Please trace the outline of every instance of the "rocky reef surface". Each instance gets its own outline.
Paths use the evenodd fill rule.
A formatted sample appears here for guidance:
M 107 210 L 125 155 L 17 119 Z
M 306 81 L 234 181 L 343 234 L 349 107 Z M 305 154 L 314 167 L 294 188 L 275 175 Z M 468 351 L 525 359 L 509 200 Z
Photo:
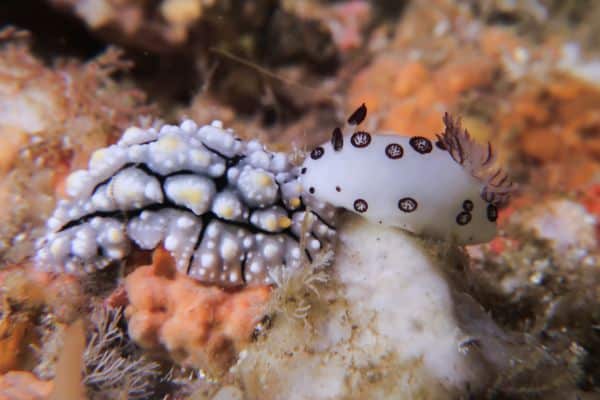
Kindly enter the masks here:
M 1 12 L 6 23 L 0 32 L 0 302 L 0 399 L 394 399 L 399 398 L 600 399 L 600 251 L 600 46 L 598 42 L 600 8 L 592 2 L 562 2 L 550 0 L 504 1 L 260 1 L 165 0 L 152 2 L 121 0 L 46 0 L 32 13 L 26 2 L 8 1 Z M 46 234 L 46 223 L 59 200 L 67 196 L 67 175 L 86 167 L 94 151 L 117 143 L 125 129 L 193 119 L 200 126 L 219 120 L 242 140 L 258 140 L 274 152 L 286 152 L 297 166 L 311 148 L 330 139 L 332 130 L 363 102 L 370 112 L 363 129 L 432 139 L 444 129 L 441 117 L 447 111 L 459 116 L 474 140 L 493 142 L 495 152 L 519 188 L 508 205 L 498 211 L 498 235 L 489 243 L 461 247 L 382 226 L 347 213 L 340 214 L 337 247 L 313 254 L 303 268 L 273 270 L 268 285 L 224 287 L 196 280 L 181 271 L 163 244 L 151 250 L 132 247 L 127 256 L 103 269 L 76 276 L 35 268 L 36 242 Z

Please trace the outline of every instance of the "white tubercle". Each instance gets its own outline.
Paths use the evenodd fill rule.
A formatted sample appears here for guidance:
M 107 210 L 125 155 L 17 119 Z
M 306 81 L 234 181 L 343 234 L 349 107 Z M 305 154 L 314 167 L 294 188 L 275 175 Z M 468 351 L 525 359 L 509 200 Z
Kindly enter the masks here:
M 238 182 L 238 188 L 242 196 L 247 203 L 253 206 L 258 206 L 263 207 L 267 204 L 274 202 L 278 195 L 278 187 L 272 174 L 261 168 L 255 169 L 248 166 L 241 171 Z
M 112 195 L 117 205 L 120 209 L 139 208 L 150 203 L 162 201 L 162 193 L 160 190 L 160 185 L 157 179 L 136 168 L 128 168 L 115 175 L 111 182 L 108 190 Z
M 164 185 L 166 194 L 174 203 L 191 209 L 195 214 L 200 215 L 207 211 L 212 201 L 215 191 L 215 186 L 212 180 L 204 177 L 192 175 L 179 175 L 167 178 Z
M 74 197 L 79 197 L 83 196 L 88 195 L 92 185 L 93 179 L 87 171 L 83 170 L 72 172 L 67 179 L 66 184 L 66 191 L 69 196 Z
M 136 127 L 131 127 L 126 129 L 121 138 L 117 144 L 121 146 L 130 146 L 135 144 L 139 144 L 151 141 L 156 139 L 157 135 L 156 131 L 147 130 Z
M 239 220 L 243 218 L 246 213 L 245 208 L 246 208 L 233 191 L 222 191 L 224 192 L 217 193 L 213 201 L 212 210 L 218 217 L 230 220 Z

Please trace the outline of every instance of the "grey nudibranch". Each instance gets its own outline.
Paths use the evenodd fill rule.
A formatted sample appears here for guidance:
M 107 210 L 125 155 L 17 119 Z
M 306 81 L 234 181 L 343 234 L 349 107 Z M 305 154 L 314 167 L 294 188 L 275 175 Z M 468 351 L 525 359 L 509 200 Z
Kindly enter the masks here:
M 173 255 L 178 270 L 202 282 L 223 287 L 272 284 L 271 271 L 275 268 L 299 268 L 306 261 L 311 262 L 318 252 L 327 247 L 335 240 L 335 208 L 302 191 L 298 178 L 300 169 L 291 162 L 288 154 L 268 151 L 256 140 L 242 141 L 218 121 L 199 127 L 190 119 L 177 126 L 171 125 L 147 129 L 133 127 L 126 130 L 118 143 L 96 151 L 90 159 L 88 169 L 73 172 L 67 179 L 68 200 L 61 200 L 47 224 L 49 232 L 40 242 L 35 264 L 42 269 L 78 274 L 105 267 L 126 257 L 134 244 L 142 249 L 153 249 L 161 243 Z

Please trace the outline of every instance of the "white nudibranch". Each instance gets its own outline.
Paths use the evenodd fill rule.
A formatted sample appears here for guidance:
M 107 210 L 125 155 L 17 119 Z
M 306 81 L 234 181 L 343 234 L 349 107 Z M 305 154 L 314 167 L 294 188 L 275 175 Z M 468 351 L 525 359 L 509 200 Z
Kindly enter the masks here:
M 298 181 L 299 168 L 293 165 L 287 154 L 270 152 L 258 141 L 245 142 L 234 136 L 233 131 L 224 129 L 219 121 L 199 127 L 189 119 L 177 126 L 165 125 L 158 129 L 128 128 L 118 143 L 95 152 L 92 156 L 87 170 L 74 171 L 67 180 L 67 192 L 71 198 L 59 202 L 54 213 L 47 223 L 49 233 L 40 241 L 35 264 L 42 269 L 72 273 L 88 272 L 122 260 L 130 253 L 132 242 L 142 249 L 153 249 L 161 243 L 174 257 L 177 268 L 202 282 L 227 287 L 273 283 L 269 271 L 274 268 L 299 268 L 306 258 L 310 263 L 320 249 L 328 247 L 335 239 L 335 208 L 304 193 Z
M 348 120 L 349 135 L 344 135 L 340 127 L 334 130 L 331 141 L 313 149 L 304 162 L 301 172 L 301 180 L 304 190 L 321 200 L 359 214 L 379 224 L 401 228 L 421 235 L 453 241 L 458 244 L 471 244 L 489 241 L 495 236 L 498 207 L 507 202 L 513 187 L 506 174 L 496 167 L 495 158 L 490 145 L 482 146 L 471 139 L 467 131 L 462 129 L 459 120 L 453 120 L 447 113 L 444 117 L 445 131 L 437 136 L 436 143 L 422 136 L 407 137 L 391 134 L 373 134 L 357 129 L 366 116 L 366 108 L 363 104 Z

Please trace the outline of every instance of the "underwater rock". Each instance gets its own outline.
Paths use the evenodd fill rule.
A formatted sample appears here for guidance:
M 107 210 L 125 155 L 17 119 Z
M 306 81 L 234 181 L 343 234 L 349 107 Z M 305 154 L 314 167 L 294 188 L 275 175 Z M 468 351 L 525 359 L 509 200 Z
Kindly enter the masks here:
M 578 248 L 585 249 L 596 248 L 596 218 L 591 214 L 587 212 L 584 206 L 574 201 L 563 199 L 542 202 L 528 210 L 516 214 L 512 219 L 524 228 L 532 231 L 536 237 L 550 241 L 556 254 L 563 254 Z
M 192 43 L 196 49 L 224 43 L 226 47 L 239 46 L 238 40 L 240 36 L 247 35 L 250 43 L 245 44 L 246 48 L 261 44 L 263 28 L 273 26 L 273 14 L 284 8 L 277 1 L 263 0 L 255 0 L 247 4 L 212 0 L 160 0 L 147 5 L 135 0 L 48 0 L 51 5 L 81 20 L 90 30 L 114 43 L 131 46 L 147 51 L 168 54 L 179 51 L 187 51 Z M 298 16 L 290 14 L 293 23 L 310 36 L 316 33 L 320 28 L 315 21 L 304 21 Z M 330 37 L 317 36 L 293 45 L 300 47 L 312 44 L 330 43 Z M 265 40 L 271 46 L 277 44 Z M 326 39 L 319 42 L 313 39 Z M 288 27 L 287 31 L 294 31 Z

